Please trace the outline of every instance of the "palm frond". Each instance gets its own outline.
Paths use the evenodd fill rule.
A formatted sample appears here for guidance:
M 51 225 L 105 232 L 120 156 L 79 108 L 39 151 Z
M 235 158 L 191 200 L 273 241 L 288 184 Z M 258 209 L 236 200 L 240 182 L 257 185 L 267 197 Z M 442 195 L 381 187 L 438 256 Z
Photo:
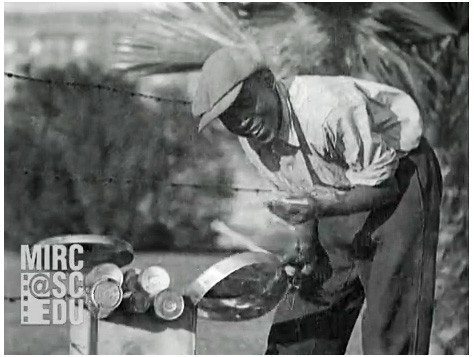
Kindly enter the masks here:
M 391 28 L 373 18 L 372 8 L 361 5 L 342 11 L 343 5 L 289 4 L 292 15 L 288 20 L 254 32 L 259 45 L 273 67 L 272 69 L 281 77 L 301 74 L 346 75 L 383 82 L 399 88 L 409 93 L 425 111 L 432 105 L 434 99 L 430 87 L 445 88 L 446 80 L 432 65 L 410 49 L 383 35 Z
M 408 2 L 401 3 L 387 2 L 385 3 L 374 3 L 372 9 L 374 18 L 383 23 L 389 28 L 385 35 L 394 36 L 401 42 L 410 43 L 424 41 L 428 41 L 439 37 L 458 34 L 460 30 L 465 24 L 468 14 L 468 3 L 457 3 L 457 5 L 444 3 L 430 3 Z
M 225 46 L 244 46 L 253 50 L 258 54 L 258 48 L 249 34 L 245 31 L 237 18 L 230 10 L 215 3 L 165 3 L 144 12 L 140 22 L 132 33 L 119 39 L 116 43 L 117 60 L 116 68 L 131 72 L 137 72 L 143 75 L 158 73 L 192 71 L 200 68 L 208 56 L 218 49 Z
M 330 44 L 330 39 L 327 32 L 321 28 L 321 24 L 317 20 L 308 6 L 297 4 L 288 4 L 289 12 L 292 14 L 286 20 L 265 28 L 257 30 L 254 33 L 262 52 L 274 73 L 280 78 L 290 77 L 299 74 L 313 74 L 318 73 L 318 69 L 325 67 L 324 61 L 327 54 L 326 50 Z
M 337 75 L 346 75 L 378 81 L 400 88 L 410 94 L 425 113 L 436 105 L 436 94 L 446 87 L 446 79 L 433 66 L 433 60 L 419 53 L 407 40 L 434 38 L 440 35 L 456 33 L 457 28 L 447 14 L 432 4 L 397 3 L 393 4 L 356 4 L 349 6 L 345 4 L 307 4 L 301 3 L 279 4 L 277 8 L 279 21 L 275 23 L 266 20 L 271 14 L 271 6 L 266 7 L 264 13 L 259 10 L 252 14 L 252 7 L 246 7 L 247 14 L 244 20 L 236 15 L 235 6 L 225 6 L 215 3 L 173 3 L 146 13 L 135 32 L 119 41 L 118 51 L 122 59 L 121 68 L 143 74 L 178 72 L 197 70 L 211 53 L 223 46 L 239 46 L 252 48 L 256 54 L 263 56 L 276 75 L 281 78 L 304 74 Z M 440 56 L 440 46 L 431 56 Z M 450 13 L 459 13 L 458 7 Z M 398 37 L 405 37 L 405 41 L 399 41 Z

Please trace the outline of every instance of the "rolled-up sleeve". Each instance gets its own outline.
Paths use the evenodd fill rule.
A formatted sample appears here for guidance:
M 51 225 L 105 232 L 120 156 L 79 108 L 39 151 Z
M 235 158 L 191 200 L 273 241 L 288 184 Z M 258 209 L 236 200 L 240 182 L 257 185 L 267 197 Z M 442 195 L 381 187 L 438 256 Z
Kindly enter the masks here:
M 371 123 L 365 104 L 350 108 L 344 115 L 339 115 L 335 121 L 337 134 L 338 145 L 343 151 L 343 156 L 347 164 L 348 168 L 346 172 L 346 176 L 352 186 L 361 185 L 376 186 L 393 176 L 398 166 L 398 159 L 395 149 L 387 145 L 380 134 L 372 130 Z
M 419 144 L 422 134 L 423 128 L 423 124 L 419 109 L 414 100 L 406 93 L 396 88 L 383 84 L 356 79 L 354 79 L 355 86 L 364 94 L 367 100 L 367 104 L 370 108 L 373 116 L 372 122 L 375 127 L 376 131 L 383 132 L 386 140 L 389 145 L 399 151 L 408 152 L 416 148 Z

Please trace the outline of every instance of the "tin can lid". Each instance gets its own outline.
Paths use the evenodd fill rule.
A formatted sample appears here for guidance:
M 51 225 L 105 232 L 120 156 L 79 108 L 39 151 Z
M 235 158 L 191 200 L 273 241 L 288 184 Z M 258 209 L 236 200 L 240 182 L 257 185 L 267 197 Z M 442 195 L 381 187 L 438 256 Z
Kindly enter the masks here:
M 86 275 L 85 280 L 85 286 L 91 286 L 98 281 L 106 279 L 114 280 L 121 286 L 123 282 L 123 276 L 122 272 L 118 266 L 112 263 L 102 263 L 92 268 L 90 272 Z
M 122 290 L 120 286 L 116 281 L 109 279 L 103 279 L 96 282 L 92 287 L 90 291 L 90 301 L 92 305 L 97 311 L 101 312 L 112 311 L 117 308 L 120 304 L 122 300 L 123 295 Z
M 159 293 L 154 299 L 154 306 L 155 314 L 159 317 L 165 320 L 170 321 L 174 320 L 180 317 L 184 310 L 184 301 L 183 296 L 172 290 L 168 289 Z
M 143 272 L 139 275 L 138 280 L 140 287 L 152 297 L 156 295 L 170 286 L 171 279 L 167 271 L 163 268 L 159 266 L 151 266 L 142 271 Z

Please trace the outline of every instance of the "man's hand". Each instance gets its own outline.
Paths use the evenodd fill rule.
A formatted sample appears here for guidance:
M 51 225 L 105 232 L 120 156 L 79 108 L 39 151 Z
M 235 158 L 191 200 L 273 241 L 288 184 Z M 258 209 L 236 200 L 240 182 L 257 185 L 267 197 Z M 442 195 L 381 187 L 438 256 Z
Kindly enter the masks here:
M 266 203 L 267 207 L 272 213 L 292 225 L 300 224 L 317 218 L 317 213 L 316 201 L 311 197 L 290 197 L 288 198 L 275 199 Z
M 312 272 L 313 265 L 315 257 L 314 254 L 311 254 L 311 246 L 301 245 L 299 241 L 292 249 L 284 254 L 282 261 L 284 267 L 284 271 L 287 277 L 290 284 L 290 290 L 293 291 L 299 290 L 301 286 L 302 280 L 304 277 L 308 277 Z
M 356 186 L 348 190 L 341 190 L 336 188 L 319 186 L 315 186 L 307 196 L 292 197 L 281 199 L 276 199 L 268 202 L 267 205 L 270 211 L 287 222 L 293 225 L 303 223 L 309 220 L 324 217 L 345 215 L 377 209 L 385 205 L 396 202 L 399 196 L 398 184 L 395 178 L 393 177 L 376 186 Z

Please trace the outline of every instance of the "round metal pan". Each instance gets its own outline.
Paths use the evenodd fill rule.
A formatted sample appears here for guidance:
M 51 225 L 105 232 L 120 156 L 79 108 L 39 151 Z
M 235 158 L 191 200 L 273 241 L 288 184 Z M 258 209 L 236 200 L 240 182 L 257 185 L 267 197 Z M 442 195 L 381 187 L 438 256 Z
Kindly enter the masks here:
M 84 249 L 84 253 L 82 256 L 84 263 L 84 269 L 88 270 L 97 265 L 104 263 L 113 263 L 120 267 L 129 264 L 134 258 L 133 248 L 130 243 L 115 237 L 100 235 L 91 235 L 77 235 L 57 236 L 44 239 L 37 243 L 37 245 L 64 245 L 68 247 L 73 244 L 80 244 Z
M 198 316 L 214 320 L 229 321 L 241 321 L 261 317 L 275 308 L 285 295 L 288 288 L 287 278 L 281 268 L 281 263 L 279 258 L 273 254 L 261 252 L 246 252 L 231 256 L 213 265 L 197 278 L 188 288 L 186 294 L 198 308 Z

